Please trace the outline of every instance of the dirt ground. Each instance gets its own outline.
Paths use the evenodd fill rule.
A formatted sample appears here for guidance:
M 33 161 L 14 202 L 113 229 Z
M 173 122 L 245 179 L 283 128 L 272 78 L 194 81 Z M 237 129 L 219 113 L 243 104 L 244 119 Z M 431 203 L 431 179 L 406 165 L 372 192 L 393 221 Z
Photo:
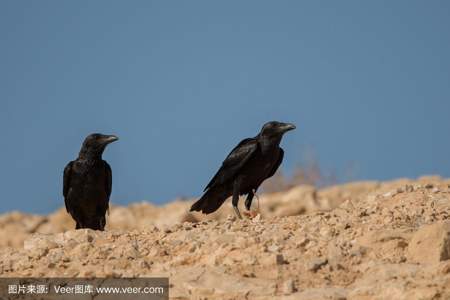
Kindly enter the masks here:
M 136 203 L 127 207 L 115 206 L 111 208 L 106 231 L 73 230 L 74 224 L 63 208 L 47 216 L 42 216 L 13 212 L 0 215 L 0 276 L 5 277 L 23 276 L 70 277 L 129 277 L 168 276 L 170 280 L 170 297 L 174 299 L 409 299 L 450 299 L 450 180 L 437 177 L 424 177 L 416 180 L 403 179 L 387 182 L 359 182 L 319 189 L 309 186 L 299 186 L 285 192 L 259 195 L 259 203 L 255 200 L 251 212 L 242 220 L 235 220 L 229 201 L 215 214 L 209 216 L 187 213 L 193 200 L 175 201 L 163 206 L 155 206 L 148 203 Z

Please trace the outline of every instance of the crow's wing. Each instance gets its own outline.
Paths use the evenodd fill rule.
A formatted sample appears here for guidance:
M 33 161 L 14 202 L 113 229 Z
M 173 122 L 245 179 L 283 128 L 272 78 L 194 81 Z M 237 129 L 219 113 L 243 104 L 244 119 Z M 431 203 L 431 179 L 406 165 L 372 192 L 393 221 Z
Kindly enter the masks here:
M 104 161 L 106 173 L 106 178 L 105 189 L 107 193 L 109 200 L 110 194 L 111 196 L 112 186 L 112 171 L 110 165 L 105 161 Z
M 233 178 L 245 164 L 252 156 L 258 148 L 258 141 L 254 138 L 248 138 L 241 141 L 229 154 L 223 162 L 221 167 L 214 176 L 208 184 L 204 190 L 205 191 L 210 188 L 214 186 L 222 184 L 227 181 Z
M 63 181 L 63 195 L 65 199 L 65 205 L 67 212 L 70 212 L 69 206 L 71 205 L 68 202 L 67 196 L 70 188 L 70 184 L 72 172 L 73 160 L 66 165 L 66 166 L 64 170 Z
M 280 150 L 277 162 L 276 163 L 270 173 L 267 178 L 269 178 L 273 176 L 281 164 L 284 156 L 284 151 L 280 146 Z
M 106 210 L 110 209 L 109 208 L 109 198 L 111 194 L 112 188 L 112 171 L 110 165 L 105 161 L 104 161 L 106 172 L 106 179 L 105 188 L 107 195 Z

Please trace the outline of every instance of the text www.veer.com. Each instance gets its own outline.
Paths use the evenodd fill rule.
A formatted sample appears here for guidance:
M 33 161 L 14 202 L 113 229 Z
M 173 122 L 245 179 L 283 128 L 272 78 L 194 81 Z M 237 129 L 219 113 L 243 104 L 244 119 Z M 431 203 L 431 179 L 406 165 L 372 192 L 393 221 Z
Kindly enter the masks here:
M 73 287 L 68 287 L 54 286 L 54 289 L 57 294 L 89 294 L 93 293 L 100 294 L 160 294 L 164 294 L 164 287 L 93 287 L 87 290 L 77 289 Z

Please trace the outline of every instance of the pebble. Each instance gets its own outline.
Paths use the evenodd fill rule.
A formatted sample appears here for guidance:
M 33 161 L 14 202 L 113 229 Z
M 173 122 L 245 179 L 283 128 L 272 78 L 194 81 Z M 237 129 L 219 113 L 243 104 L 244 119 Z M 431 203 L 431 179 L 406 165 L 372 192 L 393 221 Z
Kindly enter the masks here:
M 277 254 L 276 257 L 276 264 L 279 265 L 287 264 L 287 260 L 286 262 L 282 254 Z
M 267 251 L 274 252 L 278 252 L 279 250 L 279 246 L 278 246 L 274 244 L 273 244 L 267 248 L 269 250 Z
M 282 290 L 284 295 L 289 295 L 297 291 L 294 280 L 292 279 L 287 279 L 283 284 Z
M 316 258 L 309 262 L 307 269 L 310 271 L 315 272 L 316 272 L 322 267 L 326 265 L 328 262 L 329 261 L 325 258 Z

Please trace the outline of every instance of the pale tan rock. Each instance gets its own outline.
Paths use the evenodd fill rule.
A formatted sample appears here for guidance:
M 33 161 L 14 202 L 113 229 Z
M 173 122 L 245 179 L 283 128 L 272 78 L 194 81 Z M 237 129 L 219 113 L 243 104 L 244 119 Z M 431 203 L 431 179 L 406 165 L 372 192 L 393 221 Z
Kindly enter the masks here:
M 54 236 L 52 235 L 40 234 L 35 234 L 31 236 L 31 237 L 24 241 L 24 250 L 31 251 L 35 249 L 44 249 L 49 250 L 58 247 L 58 245 L 54 240 Z
M 429 263 L 436 263 L 450 259 L 450 220 L 445 222 L 439 222 L 434 224 L 422 226 L 414 235 L 408 247 L 408 252 L 407 256 L 410 261 L 424 264 Z

